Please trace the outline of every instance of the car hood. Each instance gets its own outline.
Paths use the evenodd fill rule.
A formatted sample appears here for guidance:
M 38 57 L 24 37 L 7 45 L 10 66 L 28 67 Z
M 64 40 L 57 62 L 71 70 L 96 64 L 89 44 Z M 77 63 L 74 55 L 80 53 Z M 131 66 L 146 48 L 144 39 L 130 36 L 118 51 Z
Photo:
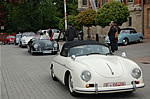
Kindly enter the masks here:
M 87 56 L 83 56 L 78 58 L 77 61 L 78 62 L 89 68 L 89 69 L 94 71 L 98 74 L 105 77 L 118 77 L 122 75 L 124 71 L 123 72 L 123 67 L 119 60 L 118 56 L 98 55 L 91 55 Z
M 34 42 L 34 44 L 37 43 L 39 43 L 41 47 L 52 47 L 53 46 L 53 42 L 49 40 L 38 40 Z
M 28 41 L 33 38 L 35 37 L 33 36 L 34 37 L 30 36 L 32 37 L 22 37 L 22 40 Z

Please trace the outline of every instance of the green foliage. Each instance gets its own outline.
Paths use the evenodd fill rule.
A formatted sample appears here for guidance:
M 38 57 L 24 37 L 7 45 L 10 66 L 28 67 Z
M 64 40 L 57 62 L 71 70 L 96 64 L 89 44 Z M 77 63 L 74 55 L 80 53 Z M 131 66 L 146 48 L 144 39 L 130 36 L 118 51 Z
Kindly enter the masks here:
M 68 23 L 72 24 L 72 25 L 76 30 L 80 30 L 82 28 L 78 25 L 77 24 L 76 22 L 75 24 L 75 16 L 71 15 L 70 14 L 67 18 L 67 23 L 70 24 Z M 64 18 L 60 20 L 59 23 L 59 29 L 62 29 L 60 30 L 65 31 L 65 18 Z
M 78 13 L 78 9 L 77 11 L 78 5 L 78 0 L 66 0 L 66 5 L 67 15 L 77 15 Z M 54 2 L 57 9 L 57 13 L 56 11 L 58 17 L 62 19 L 64 16 L 64 0 L 53 0 L 53 4 Z
M 52 0 L 39 0 L 41 1 L 33 0 L 26 0 L 23 2 L 18 4 L 14 3 L 5 3 L 5 8 L 7 17 L 6 20 L 6 27 L 7 31 L 13 32 L 26 31 L 36 31 L 40 29 L 43 29 L 51 27 L 52 28 L 57 27 L 58 21 L 59 23 L 59 19 L 60 18 L 56 17 L 56 7 L 53 5 Z
M 97 15 L 97 21 L 96 19 L 97 24 L 103 27 L 108 26 L 109 24 L 112 20 L 118 24 L 118 25 L 122 25 L 122 23 L 126 22 L 129 15 L 129 12 L 128 7 L 127 7 L 123 4 L 122 4 L 119 2 L 117 2 L 113 0 L 111 0 L 111 1 L 107 3 L 98 10 Z
M 88 26 L 95 25 L 96 13 L 97 12 L 91 9 L 87 9 L 89 10 L 85 10 L 81 12 L 76 16 L 75 21 L 79 26 Z

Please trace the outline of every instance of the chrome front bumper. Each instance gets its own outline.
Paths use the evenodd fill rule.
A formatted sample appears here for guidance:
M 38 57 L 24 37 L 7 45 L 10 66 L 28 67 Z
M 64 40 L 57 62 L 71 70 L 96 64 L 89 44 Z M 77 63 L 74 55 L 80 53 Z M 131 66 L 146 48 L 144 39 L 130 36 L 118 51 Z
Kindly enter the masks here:
M 42 50 L 32 51 L 35 53 L 46 53 L 44 54 L 48 53 L 52 53 L 56 51 L 59 51 L 57 50 L 53 50 L 55 49 L 51 50 Z
M 106 93 L 112 93 L 121 92 L 134 91 L 139 88 L 143 88 L 145 86 L 144 83 L 138 84 L 133 83 L 132 85 L 121 86 L 115 87 L 98 87 L 98 85 L 99 84 L 95 83 L 95 87 L 89 88 L 78 88 L 76 87 L 74 91 L 78 93 L 91 94 Z

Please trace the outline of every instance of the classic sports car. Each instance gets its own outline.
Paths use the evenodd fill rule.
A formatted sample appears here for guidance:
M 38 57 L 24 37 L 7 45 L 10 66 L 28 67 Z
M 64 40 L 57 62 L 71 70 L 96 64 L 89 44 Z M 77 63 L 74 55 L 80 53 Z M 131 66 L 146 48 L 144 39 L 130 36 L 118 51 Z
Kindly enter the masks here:
M 3 45 L 8 44 L 13 44 L 15 39 L 15 36 L 11 35 L 9 35 L 2 41 Z
M 126 45 L 131 42 L 142 42 L 144 38 L 143 34 L 138 32 L 136 32 L 136 30 L 132 28 L 123 28 L 122 30 L 121 28 L 120 34 L 118 36 L 118 43 L 121 44 Z M 109 38 L 110 37 L 106 36 L 105 41 L 105 43 L 109 44 L 110 43 Z
M 45 34 L 45 36 L 40 36 L 35 39 L 31 39 L 28 43 L 27 45 L 28 51 L 29 52 L 33 55 L 33 54 L 37 53 L 41 53 L 45 54 L 50 53 L 57 54 L 57 53 L 59 50 L 59 44 L 55 41 L 53 41 L 49 40 L 49 36 L 48 38 Z
M 33 32 L 24 32 L 24 34 L 23 32 L 19 41 L 19 46 L 22 47 L 26 47 L 29 41 L 33 38 L 35 38 L 35 33 Z
M 72 41 L 65 43 L 62 48 L 60 55 L 56 56 L 52 61 L 52 63 L 50 67 L 51 76 L 53 80 L 60 80 L 63 84 L 67 86 L 72 96 L 77 95 L 77 93 L 92 94 L 103 93 L 124 92 L 128 91 L 129 92 L 135 91 L 136 89 L 144 87 L 143 77 L 142 75 L 142 71 L 138 65 L 134 62 L 124 57 L 117 56 L 112 54 L 110 48 L 105 45 L 95 41 Z

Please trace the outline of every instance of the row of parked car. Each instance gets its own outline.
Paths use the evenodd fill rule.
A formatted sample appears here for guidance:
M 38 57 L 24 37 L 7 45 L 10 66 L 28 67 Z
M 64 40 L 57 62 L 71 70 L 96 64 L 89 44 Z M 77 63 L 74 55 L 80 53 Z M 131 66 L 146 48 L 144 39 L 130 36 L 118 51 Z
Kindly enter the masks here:
M 57 54 L 57 53 L 59 50 L 59 45 L 57 41 L 56 41 L 58 38 L 59 36 L 61 40 L 64 37 L 59 35 L 61 35 L 59 30 L 55 29 L 53 29 L 52 32 L 53 33 L 52 37 L 49 36 L 48 31 L 49 30 L 42 30 L 42 34 L 43 32 L 42 36 L 39 31 L 37 33 L 31 32 L 26 32 L 18 34 L 15 35 L 17 36 L 9 35 L 5 38 L 7 39 L 4 39 L 2 42 L 3 45 L 8 44 L 14 44 L 19 46 L 20 47 L 26 47 L 28 48 L 28 52 L 32 54 L 32 55 L 36 53 L 41 53 L 45 54 L 46 53 L 50 53 Z

